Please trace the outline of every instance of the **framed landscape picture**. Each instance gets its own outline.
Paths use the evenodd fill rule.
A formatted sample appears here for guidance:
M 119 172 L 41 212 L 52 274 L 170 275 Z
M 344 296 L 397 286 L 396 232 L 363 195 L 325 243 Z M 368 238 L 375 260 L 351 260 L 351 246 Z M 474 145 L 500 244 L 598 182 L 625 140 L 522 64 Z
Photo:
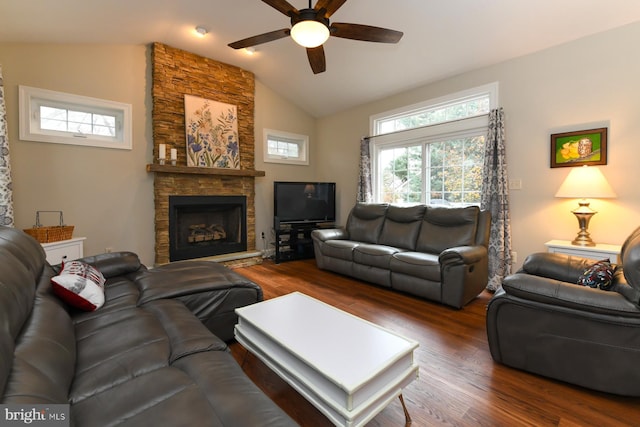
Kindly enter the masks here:
M 553 134 L 551 136 L 551 167 L 569 167 L 587 165 L 607 165 L 607 128 L 599 128 L 595 129 Z

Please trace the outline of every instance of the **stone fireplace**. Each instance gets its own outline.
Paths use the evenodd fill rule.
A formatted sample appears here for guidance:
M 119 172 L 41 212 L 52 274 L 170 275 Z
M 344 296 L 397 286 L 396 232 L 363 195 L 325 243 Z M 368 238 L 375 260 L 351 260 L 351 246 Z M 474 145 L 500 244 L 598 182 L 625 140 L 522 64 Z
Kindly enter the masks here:
M 231 171 L 166 165 L 151 164 L 146 166 L 149 172 L 155 172 L 154 187 L 156 243 L 156 264 L 164 264 L 172 261 L 170 253 L 170 224 L 171 200 L 175 197 L 198 197 L 202 196 L 229 197 L 241 197 L 246 200 L 246 251 L 255 251 L 255 176 L 264 176 L 264 172 L 256 171 L 244 171 L 229 175 Z
M 175 261 L 247 251 L 246 211 L 246 196 L 212 196 L 204 195 L 202 196 L 169 196 L 169 249 L 170 261 Z
M 244 245 L 233 248 L 237 258 L 227 257 L 222 262 L 231 266 L 260 262 L 260 253 L 255 250 L 255 178 L 265 175 L 264 171 L 255 171 L 254 112 L 255 78 L 252 72 L 159 43 L 154 43 L 151 50 L 152 70 L 152 93 L 153 109 L 152 114 L 154 147 L 153 152 L 154 162 L 147 165 L 147 171 L 154 173 L 155 245 L 156 264 L 164 264 L 178 259 L 199 258 L 212 256 L 199 253 L 194 255 L 190 249 L 178 255 L 172 254 L 170 206 L 172 200 L 179 200 L 183 197 L 196 198 L 203 196 L 243 198 L 246 204 L 244 230 L 238 233 L 236 224 L 229 226 L 232 230 L 224 230 L 225 236 L 235 234 Z M 190 167 L 186 166 L 184 95 L 191 95 L 237 106 L 240 169 Z M 215 226 L 227 221 L 216 216 L 219 212 L 214 210 L 195 220 L 191 226 L 204 225 L 202 229 L 194 228 L 205 239 L 209 239 L 211 235 L 222 236 Z M 177 161 L 173 164 L 157 162 L 159 144 L 166 144 L 167 152 L 172 148 L 177 150 Z M 231 246 L 226 236 L 224 240 L 193 246 L 210 246 L 216 250 L 223 246 Z

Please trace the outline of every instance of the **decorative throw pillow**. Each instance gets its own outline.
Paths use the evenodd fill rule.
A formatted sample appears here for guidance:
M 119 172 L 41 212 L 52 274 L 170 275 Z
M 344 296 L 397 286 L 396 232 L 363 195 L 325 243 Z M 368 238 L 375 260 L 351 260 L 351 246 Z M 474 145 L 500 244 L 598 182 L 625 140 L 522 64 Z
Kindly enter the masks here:
M 613 270 L 609 259 L 605 259 L 595 263 L 586 270 L 583 273 L 578 280 L 578 285 L 587 286 L 594 288 L 599 288 L 603 290 L 610 290 L 612 286 Z
M 58 276 L 53 277 L 51 280 L 53 290 L 56 295 L 71 306 L 87 311 L 93 311 L 101 307 L 105 303 L 104 290 L 105 277 L 98 270 L 86 263 L 79 261 L 70 261 L 63 264 L 63 268 Z

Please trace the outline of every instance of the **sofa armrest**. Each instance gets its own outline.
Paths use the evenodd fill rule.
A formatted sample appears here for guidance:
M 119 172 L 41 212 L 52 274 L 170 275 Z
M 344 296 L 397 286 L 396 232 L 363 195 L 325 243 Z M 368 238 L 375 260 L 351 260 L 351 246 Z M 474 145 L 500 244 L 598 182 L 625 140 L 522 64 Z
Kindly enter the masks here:
M 314 240 L 322 241 L 323 242 L 329 240 L 341 240 L 348 239 L 348 234 L 345 228 L 335 228 L 331 229 L 317 229 L 312 231 L 311 235 Z
M 522 273 L 517 273 L 504 278 L 502 286 L 507 294 L 527 300 L 534 301 L 555 306 L 560 306 L 593 313 L 621 315 L 623 314 L 640 317 L 640 309 L 621 294 L 614 291 L 606 291 L 543 277 Z
M 488 252 L 486 246 L 476 245 L 471 246 L 462 246 L 449 248 L 443 251 L 439 256 L 439 261 L 441 268 L 442 283 L 441 290 L 441 302 L 456 308 L 461 308 L 483 291 L 487 284 L 488 270 Z
M 591 259 L 555 253 L 545 253 L 541 252 L 531 254 L 526 258 L 520 271 L 531 275 L 543 277 L 563 282 L 576 283 L 581 275 L 596 261 Z
M 477 246 L 462 246 L 445 249 L 439 256 L 439 262 L 441 266 L 466 265 L 473 264 L 482 260 L 482 259 L 487 257 L 487 248 L 479 245 Z
M 118 276 L 136 272 L 140 270 L 146 270 L 146 266 L 142 264 L 136 253 L 124 251 L 124 252 L 105 253 L 92 256 L 86 256 L 77 260 L 91 265 L 101 272 L 106 279 Z M 59 272 L 60 266 L 56 266 L 56 271 Z

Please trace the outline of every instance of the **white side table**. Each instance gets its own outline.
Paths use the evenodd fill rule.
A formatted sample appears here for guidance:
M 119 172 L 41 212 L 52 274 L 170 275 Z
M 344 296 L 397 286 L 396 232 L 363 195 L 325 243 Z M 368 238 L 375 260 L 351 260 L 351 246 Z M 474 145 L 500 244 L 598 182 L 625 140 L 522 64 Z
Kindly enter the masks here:
M 545 243 L 548 253 L 559 253 L 587 258 L 597 260 L 609 258 L 612 263 L 618 263 L 618 259 L 621 249 L 621 245 L 601 244 L 599 243 L 591 247 L 572 245 L 571 241 L 557 240 L 552 240 Z
M 83 257 L 83 243 L 86 238 L 84 236 L 56 242 L 54 242 L 41 244 L 45 251 L 47 262 L 52 265 L 60 264 L 65 256 L 67 260 L 74 260 Z

